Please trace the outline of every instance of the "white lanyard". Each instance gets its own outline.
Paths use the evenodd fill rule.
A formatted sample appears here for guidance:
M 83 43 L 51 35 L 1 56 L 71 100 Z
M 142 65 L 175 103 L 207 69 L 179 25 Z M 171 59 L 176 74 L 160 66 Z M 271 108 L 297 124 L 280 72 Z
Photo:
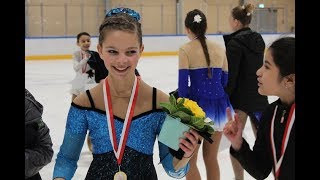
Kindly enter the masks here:
M 276 106 L 274 112 L 271 124 L 270 134 L 270 138 L 273 156 L 275 168 L 276 178 L 278 178 L 280 171 L 280 166 L 281 166 L 284 155 L 288 142 L 293 124 L 295 120 L 295 102 L 291 107 L 287 122 L 286 121 L 286 125 L 284 135 L 282 140 L 281 149 L 281 155 L 279 161 L 277 161 L 275 144 L 274 141 L 274 123 L 277 110 L 278 106 Z

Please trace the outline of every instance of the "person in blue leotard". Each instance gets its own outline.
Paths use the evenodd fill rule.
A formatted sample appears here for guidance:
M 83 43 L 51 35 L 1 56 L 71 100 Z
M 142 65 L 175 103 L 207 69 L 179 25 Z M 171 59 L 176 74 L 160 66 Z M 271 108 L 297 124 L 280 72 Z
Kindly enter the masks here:
M 178 93 L 179 97 L 186 97 L 197 102 L 199 105 L 205 112 L 207 117 L 213 120 L 215 132 L 211 138 L 215 141 L 211 144 L 207 141 L 203 141 L 203 155 L 206 168 L 207 179 L 220 179 L 219 165 L 217 160 L 217 156 L 220 142 L 222 135 L 222 131 L 227 119 L 225 111 L 225 107 L 231 107 L 228 96 L 224 90 L 228 79 L 228 65 L 226 55 L 224 49 L 215 42 L 207 40 L 205 35 L 207 28 L 207 22 L 205 14 L 197 9 L 195 9 L 187 13 L 185 20 L 185 28 L 190 42 L 187 43 L 181 46 L 179 50 L 179 64 Z M 198 148 L 195 154 L 190 161 L 190 170 L 186 177 L 191 180 L 201 179 L 196 163 Z
M 129 179 L 138 180 L 154 180 L 158 179 L 153 161 L 154 144 L 164 122 L 166 114 L 160 107 L 159 102 L 169 102 L 169 96 L 160 90 L 150 86 L 143 81 L 140 77 L 135 75 L 135 69 L 137 65 L 144 48 L 142 41 L 142 36 L 140 20 L 140 15 L 133 10 L 126 8 L 117 8 L 110 10 L 107 14 L 110 18 L 105 18 L 99 29 L 99 35 L 97 48 L 100 56 L 109 72 L 107 77 L 101 81 L 98 85 L 77 96 L 72 103 L 68 113 L 65 132 L 63 142 L 58 153 L 53 174 L 53 179 L 62 179 L 71 180 L 75 173 L 77 168 L 77 162 L 88 131 L 92 145 L 93 160 L 91 163 L 85 178 L 87 180 L 98 180 L 102 179 L 107 180 L 117 179 L 125 176 Z M 191 130 L 183 135 L 187 137 L 180 140 L 179 147 L 185 152 L 183 157 L 178 159 L 170 149 L 158 141 L 159 149 L 160 162 L 169 176 L 177 178 L 183 178 L 189 169 L 189 160 L 197 146 L 199 136 L 196 131 Z

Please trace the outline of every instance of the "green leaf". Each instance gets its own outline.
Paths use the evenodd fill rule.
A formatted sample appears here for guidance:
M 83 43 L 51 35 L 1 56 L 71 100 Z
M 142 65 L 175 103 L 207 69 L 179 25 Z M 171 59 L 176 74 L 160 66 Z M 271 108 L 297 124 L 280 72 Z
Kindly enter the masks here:
M 214 133 L 214 131 L 213 127 L 209 125 L 205 125 L 204 127 L 204 131 L 209 133 L 212 134 Z
M 160 102 L 160 105 L 167 114 L 174 118 L 180 118 L 181 122 L 187 125 L 192 128 L 202 132 L 206 132 L 210 134 L 214 134 L 214 130 L 212 126 L 214 124 L 213 121 L 208 122 L 204 122 L 204 118 L 195 117 L 193 112 L 188 108 L 183 105 L 185 101 L 185 98 L 182 98 L 178 103 L 176 99 L 173 95 L 170 95 L 169 100 L 169 102 Z
M 181 120 L 181 122 L 185 123 L 189 121 L 190 121 L 190 115 L 189 115 L 186 113 L 182 111 L 177 111 L 177 112 L 170 114 L 174 117 L 179 117 Z
M 188 125 L 188 124 L 190 121 L 190 115 L 189 117 L 185 117 L 185 119 L 181 119 L 181 122 L 187 125 Z
M 179 111 L 186 112 L 184 113 L 191 115 L 189 116 L 193 116 L 194 115 L 192 111 L 189 109 L 183 106 L 181 107 L 177 107 L 177 111 Z
M 173 106 L 169 103 L 165 103 L 161 102 L 159 103 L 162 108 L 163 106 L 163 108 L 167 114 L 171 114 L 177 111 L 176 107 Z
M 183 106 L 184 102 L 185 102 L 185 98 L 182 98 L 177 104 L 178 108 L 179 106 Z
M 191 116 L 190 122 L 190 126 L 191 125 L 197 128 L 198 129 L 202 129 L 203 128 L 205 124 L 202 118 L 198 118 L 198 117 Z
M 177 105 L 176 98 L 172 95 L 170 95 L 169 100 L 172 105 L 175 106 Z
M 196 130 L 199 131 L 201 130 L 199 129 L 196 127 L 195 127 L 192 125 L 185 123 L 185 124 L 191 128 Z

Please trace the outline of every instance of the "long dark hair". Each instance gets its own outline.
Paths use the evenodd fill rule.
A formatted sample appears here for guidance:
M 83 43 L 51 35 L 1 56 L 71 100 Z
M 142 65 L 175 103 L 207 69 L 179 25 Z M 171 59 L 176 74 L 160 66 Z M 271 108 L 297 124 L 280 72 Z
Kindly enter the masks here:
M 198 9 L 195 9 L 187 13 L 187 15 L 185 19 L 185 27 L 189 29 L 195 34 L 197 39 L 199 39 L 200 42 L 205 55 L 206 60 L 208 68 L 208 77 L 211 78 L 212 78 L 212 73 L 210 69 L 210 57 L 208 52 L 208 48 L 206 42 L 206 38 L 205 34 L 207 29 L 207 21 L 206 17 L 203 12 Z

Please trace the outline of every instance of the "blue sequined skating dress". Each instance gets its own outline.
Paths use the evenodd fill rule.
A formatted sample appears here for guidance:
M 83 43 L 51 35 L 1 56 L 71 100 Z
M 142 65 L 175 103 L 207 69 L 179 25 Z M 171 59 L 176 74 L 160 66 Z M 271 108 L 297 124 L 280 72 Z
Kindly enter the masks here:
M 93 147 L 93 160 L 91 163 L 85 179 L 88 180 L 113 180 L 114 174 L 119 171 L 116 158 L 114 154 L 109 135 L 105 111 L 100 110 L 93 107 L 90 108 L 82 107 L 72 103 L 68 115 L 64 139 L 57 157 L 54 169 L 53 178 L 59 177 L 63 177 L 67 180 L 72 178 L 77 168 L 77 163 L 88 130 Z M 127 174 L 128 179 L 139 180 L 156 180 L 157 176 L 153 161 L 153 149 L 156 138 L 160 131 L 166 116 L 166 113 L 159 109 L 156 109 L 156 102 L 153 102 L 153 109 L 149 111 L 133 117 L 132 120 L 126 145 L 121 165 L 121 170 Z M 169 152 L 169 148 L 163 144 L 159 142 L 159 151 L 160 161 L 168 175 L 177 178 L 183 178 L 189 169 L 189 164 L 177 171 L 174 170 L 172 162 L 173 157 Z M 114 116 L 117 141 L 117 144 L 120 139 L 120 135 L 123 127 L 124 119 Z
M 222 131 L 224 126 L 227 121 L 226 108 L 229 107 L 233 110 L 229 100 L 228 96 L 224 90 L 228 80 L 228 72 L 222 70 L 222 68 L 215 68 L 211 67 L 210 70 L 211 70 L 212 78 L 208 78 L 208 68 L 183 69 L 179 69 L 179 83 L 178 92 L 180 97 L 185 97 L 197 102 L 199 106 L 203 109 L 206 114 L 214 123 L 214 129 L 217 131 Z M 188 85 L 189 81 L 190 77 L 190 86 Z

